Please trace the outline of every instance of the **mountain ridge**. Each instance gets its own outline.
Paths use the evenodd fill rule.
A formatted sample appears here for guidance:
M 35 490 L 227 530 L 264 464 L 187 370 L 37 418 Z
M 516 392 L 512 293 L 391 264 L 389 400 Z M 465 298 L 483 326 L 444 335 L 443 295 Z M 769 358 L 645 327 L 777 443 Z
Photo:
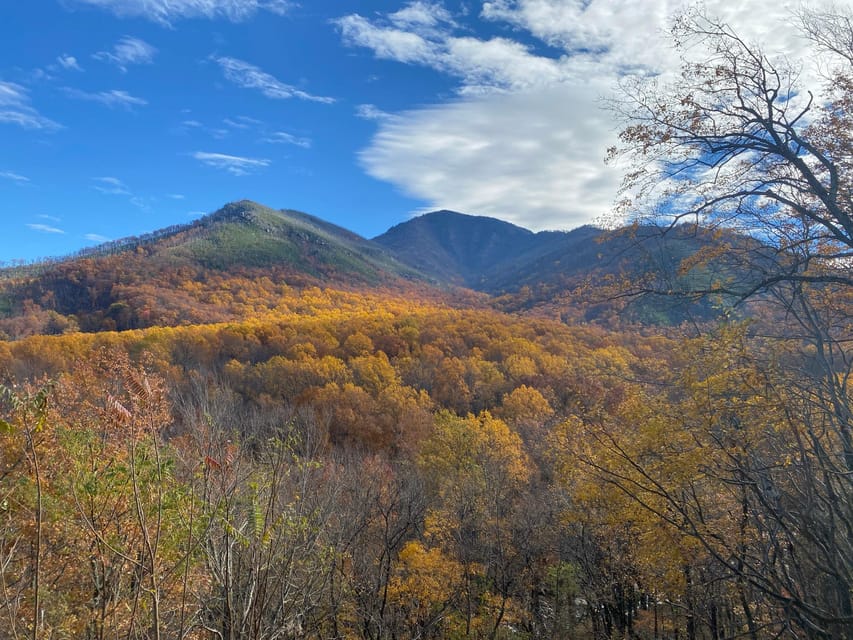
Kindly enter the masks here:
M 470 304 L 472 289 L 510 311 L 546 309 L 563 317 L 584 318 L 591 286 L 605 298 L 609 283 L 636 279 L 657 269 L 664 280 L 684 277 L 677 272 L 683 258 L 700 250 L 709 241 L 703 235 L 677 232 L 662 240 L 657 229 L 647 230 L 657 245 L 650 251 L 631 233 L 614 234 L 588 225 L 569 231 L 532 231 L 498 219 L 444 210 L 429 213 L 398 224 L 372 240 L 306 213 L 287 209 L 275 210 L 248 200 L 233 202 L 189 224 L 168 227 L 143 236 L 106 243 L 65 259 L 0 272 L 0 336 L 15 338 L 35 333 L 53 333 L 76 330 L 93 331 L 233 320 L 276 307 L 289 290 L 316 286 L 344 290 L 387 290 L 410 296 L 444 297 L 450 304 Z M 681 316 L 655 311 L 647 316 L 666 322 L 678 322 Z
M 441 210 L 422 215 L 394 226 L 372 240 L 390 251 L 400 260 L 437 279 L 477 289 L 483 273 L 491 269 L 508 255 L 529 244 L 535 236 L 533 232 L 513 224 L 490 217 L 474 216 L 447 210 Z
M 419 275 L 377 245 L 349 231 L 301 212 L 276 210 L 245 200 L 231 203 L 191 223 L 170 227 L 142 236 L 105 243 L 77 256 L 2 271 L 0 279 L 0 336 L 17 338 L 36 333 L 54 333 L 72 330 L 95 331 L 234 320 L 262 309 L 272 309 L 289 289 L 326 285 L 345 290 L 389 288 L 398 292 L 411 288 Z

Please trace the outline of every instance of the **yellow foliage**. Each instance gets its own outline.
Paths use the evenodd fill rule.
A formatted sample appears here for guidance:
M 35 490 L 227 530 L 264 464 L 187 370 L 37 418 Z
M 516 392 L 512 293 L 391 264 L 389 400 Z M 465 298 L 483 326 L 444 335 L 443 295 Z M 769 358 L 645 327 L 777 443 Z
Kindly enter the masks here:
M 400 550 L 398 568 L 396 574 L 391 580 L 389 586 L 389 599 L 404 612 L 411 625 L 425 622 L 433 615 L 441 611 L 455 596 L 459 590 L 463 574 L 459 563 L 446 556 L 439 547 L 427 548 L 417 541 L 410 541 Z
M 503 397 L 499 413 L 502 418 L 514 423 L 540 426 L 551 418 L 555 412 L 541 392 L 534 388 L 522 385 Z

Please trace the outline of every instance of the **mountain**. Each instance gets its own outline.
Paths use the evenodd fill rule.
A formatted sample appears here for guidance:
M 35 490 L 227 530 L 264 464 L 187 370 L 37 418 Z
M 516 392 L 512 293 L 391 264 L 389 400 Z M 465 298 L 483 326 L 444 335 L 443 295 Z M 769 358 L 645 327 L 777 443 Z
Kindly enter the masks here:
M 439 211 L 426 214 L 395 226 L 373 240 L 404 264 L 439 283 L 457 283 L 492 295 L 515 291 L 523 287 L 569 281 L 595 273 L 601 276 L 653 268 L 652 255 L 670 254 L 673 259 L 682 257 L 698 249 L 704 241 L 696 241 L 692 247 L 681 246 L 691 242 L 686 235 L 676 233 L 662 239 L 659 228 L 640 228 L 631 233 L 613 233 L 588 225 L 569 231 L 544 231 L 536 233 L 509 223 L 486 217 L 471 216 L 449 211 Z
M 573 271 L 589 272 L 599 262 L 601 249 L 596 242 L 603 237 L 603 230 L 588 226 L 570 231 L 543 231 L 536 233 L 499 220 L 465 215 L 444 210 L 424 215 L 396 226 L 374 239 L 396 256 L 398 260 L 439 281 L 457 282 L 476 290 L 494 294 L 515 290 L 525 285 L 549 281 Z
M 685 260 L 712 246 L 720 248 L 727 242 L 743 242 L 743 238 L 717 237 L 695 226 L 685 225 L 664 231 L 656 226 L 642 226 L 610 231 L 587 225 L 570 231 L 544 231 L 536 233 L 492 218 L 470 216 L 448 211 L 438 211 L 399 224 L 374 239 L 398 259 L 438 283 L 455 283 L 495 296 L 503 309 L 514 311 L 538 308 L 556 312 L 564 317 L 588 319 L 614 310 L 613 293 L 624 291 L 628 282 L 640 289 L 675 291 L 709 287 L 713 281 L 732 271 L 721 250 L 713 261 L 684 270 Z M 624 298 L 630 302 L 629 317 L 646 322 L 678 323 L 688 318 L 709 320 L 720 312 L 713 305 L 720 302 L 694 296 L 657 296 L 647 294 Z
M 305 213 L 292 210 L 275 210 L 247 200 L 232 203 L 190 224 L 168 228 L 140 238 L 129 238 L 98 246 L 84 254 L 95 256 L 142 250 L 151 258 L 148 263 L 155 268 L 171 268 L 177 263 L 221 271 L 257 268 L 292 269 L 294 275 L 338 280 L 375 282 L 389 275 L 413 275 L 410 271 L 373 243 L 350 231 Z
M 544 283 L 565 282 L 577 276 L 588 276 L 591 272 L 614 273 L 630 264 L 641 266 L 642 243 L 612 234 L 592 226 L 585 226 L 569 231 L 544 231 L 536 233 L 500 220 L 448 211 L 438 211 L 423 215 L 395 226 L 373 240 L 402 262 L 438 283 L 454 283 L 492 294 L 501 294 Z
M 341 289 L 407 289 L 419 276 L 380 246 L 349 231 L 309 215 L 291 210 L 277 211 L 247 200 L 230 204 L 190 224 L 171 227 L 146 235 L 107 243 L 66 258 L 0 272 L 0 332 L 14 338 L 33 333 L 55 333 L 77 328 L 87 331 L 232 320 L 275 306 L 290 287 L 331 286 Z
M 372 241 L 384 247 L 399 260 L 438 282 L 462 285 L 479 290 L 483 290 L 483 279 L 509 258 L 534 245 L 536 236 L 533 232 L 503 221 L 492 218 L 467 215 L 451 211 L 443 210 L 426 214 L 395 226 Z
M 233 202 L 190 224 L 171 227 L 146 235 L 107 243 L 66 258 L 0 271 L 0 337 L 17 338 L 36 333 L 117 330 L 196 323 L 224 322 L 254 316 L 279 307 L 296 292 L 315 287 L 444 299 L 449 305 L 482 304 L 484 298 L 470 293 L 470 289 L 491 296 L 491 303 L 507 311 L 543 310 L 566 319 L 590 319 L 614 313 L 613 293 L 625 283 L 648 285 L 648 289 L 673 289 L 719 278 L 720 271 L 703 266 L 681 273 L 683 260 L 712 245 L 723 247 L 723 240 L 691 227 L 677 228 L 662 237 L 659 229 L 641 227 L 614 233 L 588 226 L 569 231 L 533 232 L 503 221 L 440 210 L 399 224 L 372 240 L 302 212 L 272 209 L 250 201 Z M 643 321 L 673 323 L 688 317 L 681 300 L 645 296 L 633 305 L 633 318 Z M 705 299 L 687 309 L 692 316 L 713 317 L 718 311 Z

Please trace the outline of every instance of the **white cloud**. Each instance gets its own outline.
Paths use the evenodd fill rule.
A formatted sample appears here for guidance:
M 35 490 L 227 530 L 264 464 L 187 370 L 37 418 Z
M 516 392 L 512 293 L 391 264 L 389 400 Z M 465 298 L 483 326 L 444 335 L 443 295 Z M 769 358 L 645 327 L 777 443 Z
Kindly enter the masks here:
M 48 65 L 47 69 L 35 68 L 29 72 L 29 79 L 35 82 L 49 82 L 54 80 L 55 76 L 50 73 L 56 70 L 56 65 Z
M 224 118 L 223 122 L 225 125 L 234 129 L 238 129 L 245 130 L 255 128 L 264 128 L 264 122 L 255 118 L 244 116 L 236 116 L 232 118 Z
M 365 17 L 354 13 L 335 20 L 345 44 L 366 49 L 375 57 L 432 69 L 456 81 L 457 98 L 397 114 L 385 114 L 369 104 L 357 107 L 357 116 L 379 122 L 378 132 L 359 158 L 368 172 L 437 208 L 450 208 L 500 217 L 532 229 L 570 227 L 594 221 L 610 211 L 620 182 L 620 170 L 603 165 L 607 147 L 614 143 L 617 125 L 609 112 L 600 109 L 600 98 L 614 96 L 619 79 L 631 74 L 677 74 L 681 63 L 667 36 L 673 15 L 695 4 L 691 0 L 491 0 L 483 3 L 480 15 L 451 15 L 439 4 L 417 1 L 394 13 Z M 815 69 L 806 57 L 807 43 L 797 36 L 792 12 L 800 6 L 799 0 L 706 0 L 707 13 L 721 17 L 749 40 L 762 43 L 770 53 L 781 51 L 803 65 L 803 79 L 819 86 Z
M 455 23 L 449 20 L 436 20 L 432 22 L 421 20 L 400 21 L 397 17 L 402 12 L 410 11 L 421 12 L 421 3 L 412 3 L 405 9 L 375 23 L 357 14 L 353 14 L 336 20 L 345 44 L 371 49 L 376 57 L 428 67 L 455 76 L 461 80 L 460 93 L 481 93 L 489 91 L 518 90 L 546 86 L 568 79 L 575 74 L 564 58 L 552 58 L 535 55 L 527 44 L 500 37 L 482 40 L 467 35 L 455 36 Z
M 287 15 L 296 4 L 287 0 L 266 0 L 266 1 L 258 3 L 258 7 L 263 10 L 282 16 Z
M 280 99 L 297 98 L 324 103 L 334 103 L 334 99 L 329 97 L 315 96 L 280 81 L 272 75 L 249 63 L 238 59 L 227 57 L 215 57 L 214 60 L 220 65 L 226 78 L 233 83 L 243 88 L 256 89 L 268 98 Z
M 109 176 L 103 177 L 96 177 L 92 179 L 96 184 L 92 186 L 96 190 L 102 193 L 110 195 L 131 195 L 131 191 L 120 179 Z
M 134 193 L 122 180 L 113 176 L 92 177 L 93 183 L 92 188 L 105 195 L 126 196 L 129 203 L 143 211 L 150 211 L 151 207 L 149 204 L 150 198 L 143 197 Z
M 448 38 L 442 62 L 447 71 L 461 78 L 463 85 L 460 91 L 464 93 L 503 90 L 517 91 L 549 86 L 569 79 L 573 74 L 570 66 L 565 63 L 565 59 L 553 59 L 535 55 L 524 44 L 503 38 L 495 38 L 485 41 L 470 37 Z
M 390 22 L 401 28 L 415 28 L 421 30 L 435 29 L 443 25 L 454 25 L 455 23 L 450 12 L 439 3 L 416 0 L 403 8 L 389 15 Z
M 182 194 L 173 193 L 175 194 L 168 194 L 167 198 L 168 197 L 175 200 L 184 200 L 185 196 Z
M 20 184 L 31 182 L 29 178 L 19 174 L 9 171 L 0 171 L 0 178 L 11 180 Z
M 356 116 L 362 119 L 367 120 L 381 121 L 383 120 L 394 119 L 393 115 L 380 109 L 372 104 L 361 104 L 356 106 L 355 112 Z
M 93 58 L 114 64 L 123 72 L 127 72 L 127 66 L 133 64 L 149 64 L 153 62 L 157 49 L 139 38 L 128 36 L 124 36 L 115 44 L 112 51 L 103 51 L 93 54 Z
M 311 147 L 311 140 L 308 138 L 296 136 L 287 132 L 277 131 L 270 134 L 262 140 L 265 142 L 275 144 L 286 144 L 298 146 L 306 149 Z
M 252 127 L 260 127 L 264 125 L 264 122 L 258 119 L 246 116 L 240 116 L 233 118 L 236 122 L 241 123 L 247 126 Z
M 143 106 L 148 104 L 146 100 L 132 95 L 123 90 L 111 90 L 96 92 L 92 93 L 73 88 L 66 87 L 63 90 L 69 97 L 81 100 L 96 102 L 111 108 L 118 107 L 129 109 L 135 106 Z
M 86 240 L 100 243 L 109 241 L 111 239 L 100 234 L 92 233 L 88 233 L 83 236 Z
M 98 8 L 108 10 L 120 17 L 141 17 L 159 23 L 164 26 L 170 26 L 177 20 L 194 18 L 225 19 L 235 22 L 246 20 L 262 10 L 284 16 L 294 4 L 286 0 L 68 0 L 73 4 Z
M 665 28 L 671 12 L 678 3 L 658 0 L 647 0 L 643 2 L 632 0 L 617 0 L 581 2 L 574 0 L 559 2 L 548 0 L 496 0 L 483 3 L 481 17 L 496 22 L 504 22 L 527 32 L 551 46 L 575 53 L 589 53 L 598 56 L 612 52 L 629 52 L 643 54 L 660 41 L 660 30 Z M 616 38 L 628 36 L 623 42 L 617 43 Z M 636 48 L 643 43 L 648 46 Z
M 501 218 L 535 230 L 578 226 L 600 217 L 608 211 L 621 178 L 617 169 L 605 167 L 599 146 L 613 136 L 610 125 L 594 99 L 581 103 L 575 97 L 578 92 L 590 92 L 590 87 L 563 85 L 556 87 L 500 97 L 484 96 L 402 114 L 395 120 L 384 123 L 369 148 L 361 153 L 361 161 L 371 176 L 397 184 L 410 195 L 427 200 L 432 208 L 444 208 Z M 565 105 L 570 99 L 575 103 L 568 115 Z
M 440 55 L 439 44 L 431 41 L 416 31 L 409 31 L 393 26 L 377 26 L 358 14 L 351 14 L 335 21 L 340 29 L 345 42 L 351 46 L 359 46 L 371 49 L 377 57 L 405 63 L 416 63 L 428 66 L 439 66 Z
M 710 15 L 718 17 L 731 25 L 747 40 L 769 45 L 771 50 L 799 57 L 806 51 L 806 42 L 797 35 L 793 13 L 804 4 L 798 0 L 746 0 L 736 3 L 725 0 L 705 0 L 701 4 L 689 0 L 582 0 L 493 0 L 483 3 L 481 17 L 498 24 L 505 23 L 551 46 L 564 50 L 571 58 L 571 65 L 613 75 L 642 68 L 657 73 L 679 71 L 681 62 L 673 52 L 668 35 L 673 17 L 698 4 Z M 821 4 L 822 0 L 812 0 L 813 5 Z
M 59 234 L 63 234 L 66 232 L 59 228 L 39 223 L 29 223 L 25 225 L 31 229 L 40 232 L 44 233 Z
M 83 71 L 83 68 L 79 64 L 76 58 L 68 54 L 64 53 L 57 57 L 57 63 L 63 68 L 67 70 Z
M 247 123 L 236 120 L 237 119 L 224 118 L 223 123 L 231 128 L 242 129 L 242 130 L 249 129 L 251 125 Z
M 266 167 L 270 164 L 269 160 L 265 159 L 235 156 L 226 154 L 197 151 L 191 154 L 193 158 L 207 165 L 215 168 L 224 170 L 236 176 L 240 176 L 245 175 L 254 170 Z
M 54 121 L 41 115 L 36 109 L 31 106 L 27 89 L 14 83 L 0 81 L 0 123 L 15 124 L 24 128 L 51 131 L 60 129 L 61 125 Z

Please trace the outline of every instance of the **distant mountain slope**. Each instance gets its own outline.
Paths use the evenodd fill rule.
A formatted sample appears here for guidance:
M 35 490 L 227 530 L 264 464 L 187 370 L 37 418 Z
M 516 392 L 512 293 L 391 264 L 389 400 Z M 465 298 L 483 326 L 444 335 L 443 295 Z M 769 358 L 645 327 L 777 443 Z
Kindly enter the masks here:
M 567 318 L 590 318 L 608 314 L 622 305 L 613 301 L 629 288 L 676 292 L 709 287 L 713 281 L 730 276 L 739 267 L 727 264 L 725 251 L 717 250 L 710 264 L 700 260 L 695 267 L 683 269 L 686 259 L 712 247 L 723 248 L 727 242 L 744 242 L 744 238 L 714 236 L 707 232 L 688 225 L 667 230 L 649 226 L 610 231 L 587 225 L 570 231 L 545 231 L 537 233 L 494 219 L 441 211 L 423 215 L 398 225 L 374 239 L 405 263 L 436 281 L 457 283 L 497 297 L 502 309 L 515 311 L 539 308 L 556 312 Z M 716 301 L 697 296 L 656 296 L 648 294 L 622 299 L 631 301 L 630 315 L 635 319 L 648 322 L 678 323 L 686 319 L 709 319 L 719 314 Z
M 748 240 L 742 237 L 724 238 L 692 227 L 677 228 L 662 236 L 660 230 L 642 227 L 614 233 L 587 226 L 570 231 L 533 232 L 499 220 L 442 210 L 399 224 L 372 241 L 303 212 L 271 209 L 247 200 L 230 204 L 190 224 L 172 227 L 143 236 L 106 243 L 69 258 L 0 271 L 0 338 L 19 338 L 30 334 L 133 329 L 151 326 L 230 321 L 264 313 L 293 299 L 293 291 L 315 286 L 346 290 L 394 292 L 408 296 L 440 298 L 453 305 L 483 304 L 483 294 L 491 295 L 494 304 L 507 311 L 543 310 L 568 320 L 611 316 L 619 306 L 612 301 L 627 283 L 637 289 L 673 291 L 708 287 L 720 278 L 749 276 L 737 265 L 727 264 L 725 246 Z M 688 317 L 711 318 L 720 311 L 706 298 L 646 297 L 633 307 L 634 318 L 646 322 L 680 322 Z M 684 270 L 685 259 L 707 250 L 714 258 Z
M 493 218 L 473 216 L 447 211 L 438 211 L 421 216 L 400 224 L 374 239 L 402 262 L 439 282 L 452 282 L 493 294 L 518 290 L 522 286 L 559 281 L 595 270 L 614 271 L 619 265 L 620 255 L 626 248 L 619 243 L 604 242 L 606 234 L 600 229 L 588 225 L 571 231 L 547 231 L 536 233 Z
M 393 258 L 385 249 L 351 232 L 301 212 L 274 210 L 250 201 L 234 202 L 188 225 L 175 226 L 144 236 L 107 243 L 69 258 L 0 273 L 0 331 L 11 337 L 79 328 L 88 331 L 228 320 L 274 306 L 288 287 L 329 286 L 340 288 L 404 288 L 418 274 Z
M 165 257 L 179 257 L 212 269 L 255 268 L 291 269 L 294 275 L 314 277 L 323 281 L 376 283 L 390 275 L 414 275 L 411 271 L 378 246 L 350 231 L 305 213 L 291 210 L 274 210 L 250 201 L 229 203 L 219 210 L 157 241 L 154 252 Z
M 440 282 L 462 285 L 483 291 L 483 279 L 499 265 L 532 247 L 535 240 L 535 234 L 529 230 L 492 218 L 467 215 L 450 211 L 443 210 L 426 214 L 395 226 L 372 240 L 387 249 L 401 261 Z
M 559 231 L 547 231 L 536 233 L 528 244 L 512 254 L 508 254 L 484 274 L 481 281 L 483 290 L 494 294 L 517 290 L 523 286 L 559 281 L 598 269 L 611 269 L 616 258 L 602 243 L 605 233 L 596 227 L 584 226 L 567 232 Z

